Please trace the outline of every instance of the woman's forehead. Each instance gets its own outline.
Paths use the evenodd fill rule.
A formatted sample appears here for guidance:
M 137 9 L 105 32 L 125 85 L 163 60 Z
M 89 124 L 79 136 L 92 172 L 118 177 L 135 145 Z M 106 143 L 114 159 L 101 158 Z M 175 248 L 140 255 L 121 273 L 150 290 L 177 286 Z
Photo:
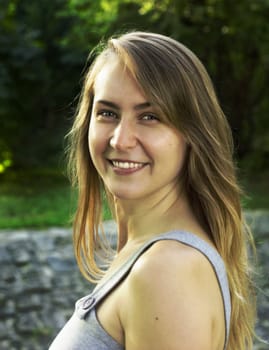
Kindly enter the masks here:
M 120 97 L 125 95 L 123 88 L 120 96 L 117 96 L 120 88 L 116 89 L 115 85 L 124 87 L 126 80 L 131 81 L 137 93 L 137 104 L 147 102 L 157 110 L 170 125 L 173 118 L 171 119 L 172 115 L 166 113 L 171 106 L 168 106 L 165 97 L 158 89 L 156 85 L 152 86 L 152 81 L 141 78 L 143 75 L 143 70 L 146 67 L 136 65 L 132 60 L 125 60 L 115 54 L 112 51 L 111 54 L 103 56 L 102 61 L 97 70 L 94 78 L 93 87 L 94 102 L 99 99 L 103 98 L 99 95 L 106 92 L 106 96 L 115 96 Z
M 126 65 L 124 65 L 121 61 L 117 59 L 113 59 L 112 61 L 107 62 L 102 66 L 97 74 L 96 74 L 93 85 L 94 95 L 99 94 L 107 94 L 111 96 L 119 94 L 126 95 L 126 90 L 133 94 L 143 102 L 147 99 L 146 95 L 143 89 Z

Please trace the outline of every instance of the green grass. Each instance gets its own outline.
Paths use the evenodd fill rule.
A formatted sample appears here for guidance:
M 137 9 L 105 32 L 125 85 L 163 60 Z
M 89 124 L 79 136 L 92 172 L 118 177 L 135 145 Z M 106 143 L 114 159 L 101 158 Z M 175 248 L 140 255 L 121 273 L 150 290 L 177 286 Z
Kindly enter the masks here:
M 76 203 L 76 198 L 71 193 L 70 185 L 66 178 L 57 172 L 43 170 L 39 172 L 24 173 L 10 173 L 6 174 L 0 178 L 0 229 L 35 228 L 44 228 L 54 226 L 71 226 L 71 220 Z M 253 176 L 243 181 L 243 186 L 249 196 L 242 201 L 245 209 L 269 209 L 269 189 L 267 176 Z M 111 217 L 107 205 L 104 209 L 104 219 L 110 219 Z
M 29 190 L 28 188 L 24 189 L 19 189 L 18 193 L 13 193 L 14 189 L 9 193 L 1 193 L 0 198 L 0 228 L 37 227 L 57 225 L 67 225 L 71 212 L 69 203 L 70 201 L 68 190 L 65 186 L 61 185 L 56 188 L 49 188 L 42 190 L 38 188 Z
M 4 178 L 0 178 L 0 229 L 11 229 L 31 227 L 32 228 L 42 228 L 54 226 L 70 226 L 76 203 L 75 195 L 71 191 L 70 185 L 66 178 L 60 174 L 44 171 L 41 173 L 30 173 L 10 174 Z M 104 209 L 104 218 L 109 220 L 110 214 L 107 205 Z

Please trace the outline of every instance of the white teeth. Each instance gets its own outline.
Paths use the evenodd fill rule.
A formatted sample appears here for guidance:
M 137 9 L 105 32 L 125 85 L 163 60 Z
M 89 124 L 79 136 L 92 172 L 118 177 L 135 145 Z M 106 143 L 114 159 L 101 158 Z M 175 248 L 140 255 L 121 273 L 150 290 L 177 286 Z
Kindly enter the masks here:
M 133 168 L 137 169 L 142 167 L 143 165 L 143 163 L 126 162 L 114 161 L 112 161 L 113 166 L 118 168 L 127 169 L 135 169 Z

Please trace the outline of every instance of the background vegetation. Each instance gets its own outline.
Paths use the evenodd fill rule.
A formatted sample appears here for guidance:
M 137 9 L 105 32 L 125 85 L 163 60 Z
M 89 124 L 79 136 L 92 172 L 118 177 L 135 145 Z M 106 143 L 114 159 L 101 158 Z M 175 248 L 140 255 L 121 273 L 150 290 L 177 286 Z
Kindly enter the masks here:
M 230 122 L 234 135 L 236 150 L 242 181 L 254 200 L 245 200 L 247 207 L 268 207 L 269 103 L 269 0 L 100 0 L 1 0 L 0 9 L 0 227 L 40 226 L 66 224 L 73 207 L 68 184 L 63 175 L 63 144 L 64 136 L 70 126 L 75 110 L 84 72 L 89 64 L 87 58 L 92 48 L 103 38 L 131 29 L 154 31 L 172 36 L 190 47 L 200 58 L 208 69 L 215 85 L 222 106 Z

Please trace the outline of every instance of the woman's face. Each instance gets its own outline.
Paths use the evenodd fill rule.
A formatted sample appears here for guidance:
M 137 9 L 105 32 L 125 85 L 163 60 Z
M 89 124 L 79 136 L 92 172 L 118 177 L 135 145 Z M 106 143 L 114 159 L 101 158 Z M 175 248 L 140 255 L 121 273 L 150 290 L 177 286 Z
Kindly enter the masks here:
M 96 78 L 94 86 L 94 97 L 89 132 L 89 148 L 91 157 L 96 168 L 109 191 L 116 197 L 120 199 L 145 199 L 151 196 L 163 196 L 166 191 L 177 190 L 179 182 L 179 174 L 184 162 L 186 151 L 186 143 L 184 137 L 178 130 L 167 125 L 164 117 L 158 108 L 150 103 L 128 71 L 124 69 L 117 59 L 113 59 L 102 68 Z

